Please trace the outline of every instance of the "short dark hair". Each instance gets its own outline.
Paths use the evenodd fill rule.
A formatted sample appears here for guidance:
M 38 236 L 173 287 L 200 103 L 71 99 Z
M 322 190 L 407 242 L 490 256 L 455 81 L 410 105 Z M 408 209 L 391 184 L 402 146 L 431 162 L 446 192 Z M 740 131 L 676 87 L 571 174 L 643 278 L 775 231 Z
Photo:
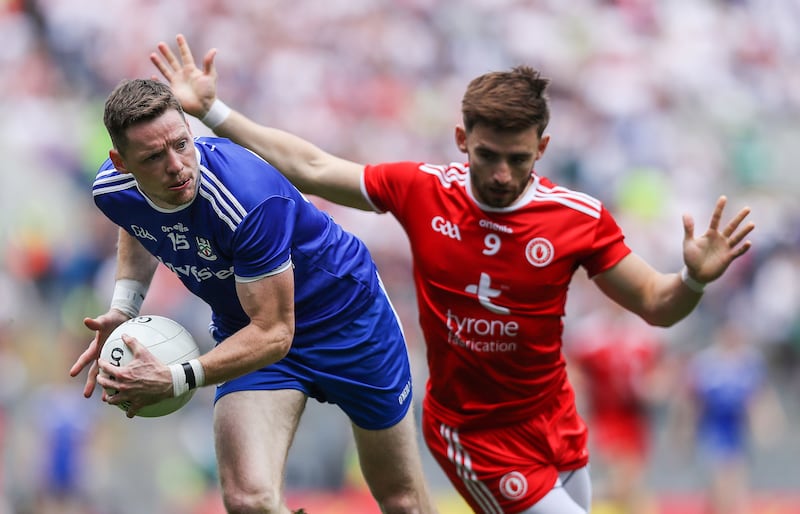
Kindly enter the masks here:
M 462 112 L 464 127 L 468 132 L 476 125 L 481 124 L 497 130 L 520 131 L 536 126 L 541 138 L 550 118 L 548 99 L 545 91 L 550 79 L 542 78 L 539 72 L 529 66 L 521 65 L 504 72 L 490 72 L 473 79 L 468 86 L 462 100 Z
M 122 153 L 127 145 L 127 138 L 126 131 L 131 126 L 144 121 L 149 121 L 160 116 L 170 109 L 174 109 L 184 115 L 179 101 L 167 85 L 156 80 L 146 79 L 127 79 L 120 82 L 108 97 L 105 103 L 104 112 L 104 124 L 115 148 Z

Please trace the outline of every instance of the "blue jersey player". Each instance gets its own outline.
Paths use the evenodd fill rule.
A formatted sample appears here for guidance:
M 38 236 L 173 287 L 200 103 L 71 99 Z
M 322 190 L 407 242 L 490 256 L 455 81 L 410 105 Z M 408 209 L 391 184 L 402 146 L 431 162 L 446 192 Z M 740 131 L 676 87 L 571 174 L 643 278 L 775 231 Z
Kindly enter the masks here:
M 214 418 L 215 441 L 224 503 L 228 512 L 289 512 L 282 495 L 284 462 L 307 398 L 336 404 L 350 417 L 364 477 L 383 512 L 434 512 L 425 486 L 413 418 L 409 361 L 401 328 L 378 277 L 377 270 L 365 245 L 309 202 L 279 172 L 255 154 L 223 138 L 194 138 L 180 105 L 168 86 L 154 80 L 124 80 L 106 100 L 104 121 L 113 144 L 109 160 L 102 165 L 93 186 L 94 203 L 119 227 L 116 284 L 109 312 L 83 321 L 97 335 L 69 371 L 73 377 L 89 366 L 84 395 L 90 397 L 96 384 L 119 392 L 102 397 L 112 405 L 130 401 L 129 418 L 146 405 L 203 385 L 217 384 Z M 125 337 L 136 359 L 121 369 L 97 358 L 103 343 L 114 328 L 137 313 L 159 261 L 176 274 L 191 292 L 209 304 L 212 310 L 211 331 L 218 345 L 197 359 L 169 366 L 160 364 L 137 340 Z

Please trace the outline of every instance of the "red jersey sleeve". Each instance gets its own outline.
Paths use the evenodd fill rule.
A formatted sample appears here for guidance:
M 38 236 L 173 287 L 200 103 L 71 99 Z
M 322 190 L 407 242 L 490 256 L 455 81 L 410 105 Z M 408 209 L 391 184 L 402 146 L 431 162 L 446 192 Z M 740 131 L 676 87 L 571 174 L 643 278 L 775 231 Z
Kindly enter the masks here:
M 590 278 L 609 269 L 615 265 L 632 251 L 624 242 L 624 234 L 612 216 L 605 207 L 602 207 L 596 229 L 596 234 L 591 243 L 591 253 L 582 263 Z
M 367 165 L 364 172 L 363 181 L 364 194 L 377 212 L 383 213 L 389 211 L 396 213 L 401 212 L 410 196 L 408 193 L 422 163 L 408 161 L 408 162 L 386 163 L 374 165 Z

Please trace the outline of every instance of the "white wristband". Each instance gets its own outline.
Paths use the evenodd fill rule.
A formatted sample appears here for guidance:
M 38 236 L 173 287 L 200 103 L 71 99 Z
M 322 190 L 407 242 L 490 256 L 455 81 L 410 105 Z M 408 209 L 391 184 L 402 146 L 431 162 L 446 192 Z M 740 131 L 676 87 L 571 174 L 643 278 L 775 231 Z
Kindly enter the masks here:
M 189 391 L 188 383 L 187 383 L 184 370 L 182 364 L 173 364 L 169 366 L 172 375 L 173 387 L 173 396 L 177 397 Z
M 169 365 L 169 368 L 172 375 L 173 385 L 173 395 L 176 397 L 186 393 L 191 390 L 204 385 L 204 369 L 198 359 L 193 359 L 187 362 Z
M 131 318 L 138 316 L 148 288 L 148 286 L 138 281 L 130 279 L 120 279 L 116 281 L 110 307 L 122 312 Z
M 200 121 L 213 130 L 215 128 L 227 119 L 232 109 L 229 107 L 218 98 L 216 98 L 208 111 Z
M 696 293 L 703 293 L 706 284 L 697 280 L 693 278 L 689 275 L 688 269 L 685 265 L 681 270 L 680 274 L 682 282 L 691 290 Z

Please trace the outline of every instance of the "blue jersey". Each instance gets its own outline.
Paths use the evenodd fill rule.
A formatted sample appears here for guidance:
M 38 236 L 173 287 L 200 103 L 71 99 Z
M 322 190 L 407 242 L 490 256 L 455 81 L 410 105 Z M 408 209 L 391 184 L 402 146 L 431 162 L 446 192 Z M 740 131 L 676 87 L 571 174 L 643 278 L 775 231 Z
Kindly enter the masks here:
M 170 210 L 157 207 L 139 189 L 133 175 L 117 172 L 109 159 L 102 165 L 93 184 L 93 195 L 96 204 L 106 216 L 133 236 L 179 278 L 190 291 L 210 305 L 215 333 L 223 339 L 248 324 L 249 319 L 236 297 L 235 280 L 255 280 L 294 266 L 296 343 L 302 345 L 303 335 L 313 330 L 335 330 L 365 311 L 380 292 L 377 271 L 365 244 L 334 222 L 330 216 L 313 205 L 271 165 L 250 151 L 226 139 L 202 137 L 194 141 L 200 167 L 199 191 L 192 203 Z
M 697 435 L 705 450 L 719 456 L 725 457 L 743 452 L 747 449 L 749 405 L 753 398 L 762 388 L 765 378 L 765 365 L 761 355 L 751 348 L 747 348 L 734 353 L 723 352 L 712 346 L 698 353 L 690 365 L 691 381 L 694 395 L 700 406 L 700 415 Z

